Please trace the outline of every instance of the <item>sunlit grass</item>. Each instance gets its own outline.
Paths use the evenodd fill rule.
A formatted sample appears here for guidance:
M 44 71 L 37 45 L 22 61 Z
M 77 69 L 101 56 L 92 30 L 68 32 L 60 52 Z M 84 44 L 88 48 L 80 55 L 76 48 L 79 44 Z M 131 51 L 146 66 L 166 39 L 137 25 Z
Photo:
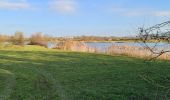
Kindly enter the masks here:
M 8 50 L 21 51 L 26 51 L 24 50 L 29 51 L 44 51 L 47 50 L 45 51 L 49 50 L 49 49 L 42 46 L 32 45 L 18 46 L 20 45 L 14 45 L 10 44 L 12 45 L 8 44 L 10 45 L 4 45 L 6 46 L 1 45 L 0 48 L 0 50 Z
M 105 55 L 84 53 L 70 52 L 57 51 L 48 49 L 41 50 L 42 47 L 26 46 L 28 47 L 20 47 L 23 48 L 28 48 L 24 50 L 11 49 L 7 51 L 5 50 L 0 50 L 0 99 L 4 98 L 7 100 L 155 100 L 155 98 L 159 100 L 166 100 L 170 99 L 170 95 L 169 91 L 170 87 L 170 67 L 170 63 L 165 61 L 161 61 L 146 63 L 141 59 L 132 58 L 123 56 L 111 56 Z

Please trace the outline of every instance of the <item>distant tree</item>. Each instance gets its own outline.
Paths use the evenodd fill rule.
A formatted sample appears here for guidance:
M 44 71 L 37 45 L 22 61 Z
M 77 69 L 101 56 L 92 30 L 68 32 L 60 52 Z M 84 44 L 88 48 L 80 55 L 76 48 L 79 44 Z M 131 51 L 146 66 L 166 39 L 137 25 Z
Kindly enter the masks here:
M 3 43 L 8 41 L 9 40 L 9 36 L 4 35 L 0 35 L 0 43 Z
M 18 31 L 16 32 L 15 32 L 14 36 L 11 37 L 11 42 L 16 45 L 20 45 L 23 46 L 24 44 L 24 33 L 19 31 Z
M 45 36 L 40 32 L 33 34 L 30 38 L 30 45 L 38 45 L 47 47 L 47 40 Z
M 45 41 L 51 41 L 55 38 L 54 37 L 49 35 L 50 34 L 46 34 L 43 36 Z

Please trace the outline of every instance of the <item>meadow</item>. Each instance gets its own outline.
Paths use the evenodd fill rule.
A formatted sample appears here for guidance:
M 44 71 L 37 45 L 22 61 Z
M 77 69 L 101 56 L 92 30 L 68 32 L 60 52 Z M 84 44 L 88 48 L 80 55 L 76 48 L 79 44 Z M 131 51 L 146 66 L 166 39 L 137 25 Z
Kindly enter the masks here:
M 10 47 L 7 49 L 1 49 L 0 52 L 0 100 L 170 100 L 170 62 L 164 61 L 159 60 L 155 62 L 146 62 L 142 59 L 135 58 L 124 56 L 112 56 L 100 54 L 85 53 L 75 52 L 70 52 L 55 50 L 46 49 L 46 48 L 38 46 L 26 46 L 19 49 L 16 47 Z

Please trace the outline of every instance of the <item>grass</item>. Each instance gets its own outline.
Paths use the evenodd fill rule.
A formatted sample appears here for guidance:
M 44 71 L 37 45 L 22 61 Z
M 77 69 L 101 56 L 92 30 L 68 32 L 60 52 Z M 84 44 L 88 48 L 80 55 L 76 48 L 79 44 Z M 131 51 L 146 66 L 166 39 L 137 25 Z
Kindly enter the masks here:
M 2 46 L 4 45 L 0 45 L 0 50 L 11 51 L 48 51 L 50 50 L 42 46 L 32 45 L 28 45 L 22 46 L 9 44 L 7 45 Z
M 161 61 L 146 63 L 141 59 L 132 58 L 124 56 L 112 56 L 96 54 L 82 53 L 70 52 L 66 52 L 50 50 L 43 50 L 39 51 L 40 48 L 35 50 L 30 46 L 28 50 L 24 49 L 19 51 L 15 49 L 9 50 L 1 50 L 0 53 L 0 100 L 170 100 L 170 62 L 166 61 Z

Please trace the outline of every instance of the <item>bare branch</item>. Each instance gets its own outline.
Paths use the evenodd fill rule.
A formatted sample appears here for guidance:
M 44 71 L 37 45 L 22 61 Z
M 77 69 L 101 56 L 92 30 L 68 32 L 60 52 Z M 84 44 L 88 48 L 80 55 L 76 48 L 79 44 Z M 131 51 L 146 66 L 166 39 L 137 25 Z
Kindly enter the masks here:
M 144 49 L 145 48 L 151 52 L 153 54 L 150 54 L 154 57 L 151 57 L 150 61 L 151 60 L 155 59 L 166 53 L 170 52 L 170 50 L 167 50 L 165 49 L 169 47 L 167 46 L 170 46 L 170 27 L 169 28 L 170 24 L 170 21 L 166 21 L 168 22 L 164 22 L 160 24 L 156 24 L 155 26 L 150 27 L 146 29 L 144 27 L 140 28 L 139 29 L 139 34 L 138 36 L 140 40 L 144 45 Z M 162 41 L 164 45 L 162 46 L 159 45 Z M 155 45 L 151 45 L 147 42 L 153 42 L 151 43 Z M 169 44 L 169 45 L 166 46 L 166 43 Z M 170 49 L 170 47 L 168 48 Z M 162 48 L 164 49 L 161 49 Z

